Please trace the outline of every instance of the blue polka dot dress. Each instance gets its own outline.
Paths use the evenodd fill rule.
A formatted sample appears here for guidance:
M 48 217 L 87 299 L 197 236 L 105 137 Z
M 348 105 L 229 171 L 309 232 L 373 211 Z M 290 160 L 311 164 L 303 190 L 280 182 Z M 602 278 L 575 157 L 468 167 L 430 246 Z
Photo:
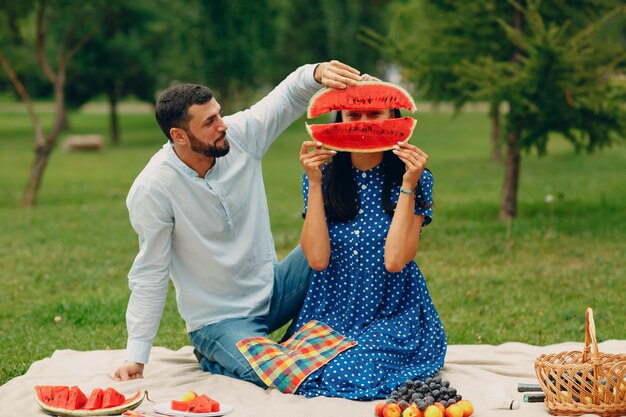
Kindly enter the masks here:
M 383 179 L 382 165 L 366 171 L 352 169 L 358 188 L 360 207 L 358 216 L 350 222 L 330 224 L 331 258 L 327 269 L 315 273 L 297 324 L 298 329 L 311 320 L 322 321 L 341 333 L 358 341 L 356 346 L 341 353 L 326 365 L 309 375 L 296 392 L 311 398 L 320 395 L 360 400 L 369 400 L 386 397 L 408 379 L 424 379 L 435 374 L 442 368 L 447 346 L 445 334 L 437 312 L 432 302 L 423 276 L 415 262 L 411 261 L 398 273 L 387 272 L 384 265 L 384 246 L 391 219 L 384 210 L 381 201 Z M 425 216 L 424 226 L 431 222 L 433 177 L 430 172 L 425 171 L 420 179 L 423 200 L 430 208 L 421 209 L 416 206 L 415 213 Z M 303 181 L 303 192 L 305 211 L 307 206 L 308 182 L 305 174 Z M 396 203 L 399 195 L 399 185 L 391 193 Z

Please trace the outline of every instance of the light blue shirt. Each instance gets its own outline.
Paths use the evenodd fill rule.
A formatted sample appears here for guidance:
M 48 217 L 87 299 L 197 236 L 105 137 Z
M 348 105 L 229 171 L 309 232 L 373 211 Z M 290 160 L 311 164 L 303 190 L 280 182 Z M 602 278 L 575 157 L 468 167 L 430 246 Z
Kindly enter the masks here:
M 248 109 L 224 118 L 231 150 L 226 156 L 217 158 L 214 165 L 203 178 L 179 159 L 168 142 L 156 153 L 132 185 L 127 198 L 130 221 L 139 238 L 139 251 L 129 272 L 129 286 L 132 291 L 126 314 L 128 334 L 126 360 L 146 364 L 163 313 L 170 277 L 174 285 L 179 313 L 185 321 L 188 332 L 229 318 L 267 315 L 273 288 L 273 270 L 277 260 L 271 232 L 261 166 L 261 159 L 275 139 L 293 122 L 303 114 L 310 98 L 321 86 L 313 78 L 315 65 L 305 65 L 292 73 L 262 100 Z

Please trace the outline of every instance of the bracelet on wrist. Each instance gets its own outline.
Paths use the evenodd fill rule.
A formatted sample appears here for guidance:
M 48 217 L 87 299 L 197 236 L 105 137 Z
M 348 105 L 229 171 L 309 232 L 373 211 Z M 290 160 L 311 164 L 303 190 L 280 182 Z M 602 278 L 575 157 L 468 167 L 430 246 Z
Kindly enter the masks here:
M 413 194 L 413 191 L 412 190 L 408 190 L 406 189 L 400 188 L 400 192 L 404 194 L 411 195 Z

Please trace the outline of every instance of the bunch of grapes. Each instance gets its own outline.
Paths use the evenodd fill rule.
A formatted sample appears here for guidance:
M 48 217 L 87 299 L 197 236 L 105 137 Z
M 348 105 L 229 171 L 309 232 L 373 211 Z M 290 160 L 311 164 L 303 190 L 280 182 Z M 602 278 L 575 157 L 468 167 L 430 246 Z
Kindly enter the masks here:
M 439 376 L 426 378 L 423 382 L 419 380 L 408 380 L 400 387 L 392 392 L 386 402 L 394 402 L 398 404 L 403 411 L 412 404 L 416 404 L 417 408 L 422 411 L 436 402 L 441 403 L 445 408 L 462 400 L 462 396 L 458 394 L 456 389 L 450 386 L 449 381 L 443 379 Z

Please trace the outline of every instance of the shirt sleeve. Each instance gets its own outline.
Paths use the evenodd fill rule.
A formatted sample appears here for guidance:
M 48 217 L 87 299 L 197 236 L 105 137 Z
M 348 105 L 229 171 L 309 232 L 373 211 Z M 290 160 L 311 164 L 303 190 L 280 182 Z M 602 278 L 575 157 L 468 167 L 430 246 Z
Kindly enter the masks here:
M 307 64 L 297 69 L 278 85 L 266 96 L 248 109 L 223 118 L 230 130 L 226 134 L 255 159 L 261 159 L 275 139 L 290 125 L 301 116 L 307 108 L 309 99 L 323 86 L 314 79 L 315 64 Z
M 131 224 L 138 235 L 139 245 L 139 251 L 130 270 L 128 278 L 131 292 L 126 314 L 128 337 L 126 353 L 126 360 L 141 363 L 147 363 L 152 345 L 158 329 L 166 301 L 170 273 L 171 247 L 171 235 L 173 227 L 173 215 L 168 201 L 156 192 L 145 187 L 140 187 L 131 191 L 127 200 Z

